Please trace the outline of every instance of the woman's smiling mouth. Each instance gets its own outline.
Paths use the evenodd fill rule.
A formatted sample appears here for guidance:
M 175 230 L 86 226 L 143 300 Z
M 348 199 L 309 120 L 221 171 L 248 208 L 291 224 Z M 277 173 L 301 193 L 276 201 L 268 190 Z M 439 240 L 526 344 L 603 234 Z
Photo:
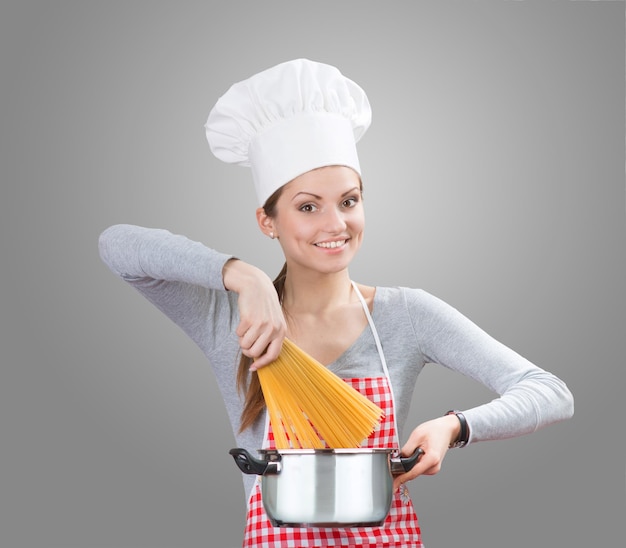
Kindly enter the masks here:
M 332 249 L 336 248 L 341 247 L 346 244 L 347 240 L 343 238 L 343 240 L 320 242 L 314 244 L 315 246 L 327 249 Z

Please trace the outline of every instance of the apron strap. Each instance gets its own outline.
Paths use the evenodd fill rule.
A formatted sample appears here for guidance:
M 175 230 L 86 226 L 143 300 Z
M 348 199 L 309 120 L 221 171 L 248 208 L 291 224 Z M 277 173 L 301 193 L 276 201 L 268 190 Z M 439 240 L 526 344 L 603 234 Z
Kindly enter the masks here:
M 354 281 L 351 281 L 352 285 L 361 303 L 369 325 L 373 335 L 386 378 L 388 382 L 389 388 L 391 394 L 394 412 L 394 426 L 396 438 L 397 438 L 399 444 L 399 434 L 396 416 L 396 406 L 392 383 L 384 354 L 380 340 L 366 301 Z

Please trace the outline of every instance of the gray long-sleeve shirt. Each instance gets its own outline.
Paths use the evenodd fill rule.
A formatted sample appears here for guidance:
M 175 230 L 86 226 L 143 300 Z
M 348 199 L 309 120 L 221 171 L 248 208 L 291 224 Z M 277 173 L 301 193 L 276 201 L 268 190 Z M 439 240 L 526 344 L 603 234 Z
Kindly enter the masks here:
M 382 344 L 396 400 L 396 416 L 399 429 L 403 431 L 417 377 L 426 363 L 436 363 L 461 373 L 483 384 L 498 395 L 490 402 L 464 411 L 470 430 L 470 442 L 507 438 L 532 432 L 543 426 L 571 417 L 573 413 L 573 397 L 563 381 L 535 365 L 491 337 L 451 306 L 420 289 L 376 287 L 372 316 Z M 237 294 L 223 288 L 222 267 L 232 257 L 168 231 L 128 225 L 113 225 L 101 234 L 99 244 L 102 259 L 114 273 L 133 286 L 172 320 L 201 348 L 213 368 L 238 445 L 253 452 L 262 447 L 264 424 L 262 419 L 242 433 L 238 433 L 243 400 L 236 387 L 236 373 L 240 352 L 235 331 L 239 322 Z M 382 366 L 369 325 L 349 349 L 328 367 L 342 378 L 382 375 Z M 255 477 L 243 475 L 246 492 L 250 492 Z

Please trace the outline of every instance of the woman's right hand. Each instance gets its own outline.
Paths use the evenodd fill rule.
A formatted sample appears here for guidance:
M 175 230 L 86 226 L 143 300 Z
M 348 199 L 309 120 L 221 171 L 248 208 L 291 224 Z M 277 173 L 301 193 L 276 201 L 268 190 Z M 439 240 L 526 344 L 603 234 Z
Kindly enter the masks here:
M 275 360 L 279 355 L 286 332 L 286 324 L 277 293 L 271 280 L 263 271 L 249 264 L 237 259 L 231 259 L 225 265 L 223 271 L 223 279 L 225 288 L 238 293 L 238 303 L 240 318 L 240 322 L 236 331 L 243 354 L 253 359 L 251 370 L 256 370 Z

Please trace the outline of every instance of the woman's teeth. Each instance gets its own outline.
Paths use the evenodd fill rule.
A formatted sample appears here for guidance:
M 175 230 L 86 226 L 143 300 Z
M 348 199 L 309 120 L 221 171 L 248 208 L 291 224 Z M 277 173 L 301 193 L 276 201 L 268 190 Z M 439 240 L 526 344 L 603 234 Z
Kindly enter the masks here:
M 326 242 L 322 242 L 315 244 L 316 246 L 324 248 L 334 248 L 343 246 L 346 242 L 346 240 L 339 240 L 341 241 Z

